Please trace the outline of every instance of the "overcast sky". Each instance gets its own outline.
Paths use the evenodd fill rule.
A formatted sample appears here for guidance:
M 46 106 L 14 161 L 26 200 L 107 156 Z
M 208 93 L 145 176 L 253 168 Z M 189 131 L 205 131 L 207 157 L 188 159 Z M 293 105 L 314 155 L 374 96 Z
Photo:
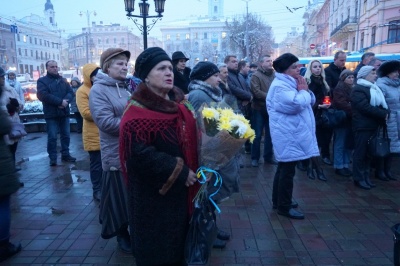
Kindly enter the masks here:
M 65 31 L 65 35 L 72 33 L 79 33 L 83 27 L 87 26 L 87 18 L 86 13 L 95 11 L 97 15 L 90 14 L 90 21 L 94 21 L 98 24 L 101 21 L 106 24 L 113 23 L 119 23 L 123 25 L 127 25 L 132 28 L 134 34 L 141 35 L 132 21 L 127 20 L 124 5 L 124 0 L 51 0 L 55 11 L 55 19 L 59 27 Z M 292 27 L 298 27 L 302 32 L 303 15 L 306 8 L 298 8 L 307 6 L 308 0 L 297 0 L 293 1 L 281 0 L 249 0 L 248 5 L 250 12 L 259 14 L 265 21 L 273 27 L 276 42 L 281 42 Z M 207 15 L 208 9 L 208 0 L 166 0 L 165 6 L 164 19 L 158 22 L 149 35 L 161 39 L 161 34 L 159 27 L 168 22 L 184 19 L 188 19 L 190 16 Z M 31 14 L 37 14 L 43 17 L 44 6 L 46 0 L 11 0 L 9 1 L 2 1 L 1 5 L 0 16 L 1 21 L 7 22 L 12 16 L 18 19 Z M 243 0 L 224 0 L 224 16 L 233 16 L 237 14 L 244 14 L 246 11 L 246 2 Z M 154 1 L 150 0 L 150 15 L 154 15 Z M 85 14 L 81 17 L 79 14 L 81 10 Z M 138 10 L 135 10 L 134 14 L 138 14 Z M 135 6 L 137 6 L 138 0 L 136 0 Z M 291 13 L 288 8 L 293 11 Z

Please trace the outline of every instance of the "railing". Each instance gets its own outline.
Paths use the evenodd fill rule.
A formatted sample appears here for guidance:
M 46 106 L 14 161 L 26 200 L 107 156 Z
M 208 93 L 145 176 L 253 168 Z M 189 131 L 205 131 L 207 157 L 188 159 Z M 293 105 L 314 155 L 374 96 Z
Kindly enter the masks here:
M 330 35 L 331 37 L 339 31 L 346 25 L 350 23 L 357 23 L 357 19 L 356 17 L 352 17 L 352 18 L 349 17 L 346 19 L 338 26 L 332 31 Z

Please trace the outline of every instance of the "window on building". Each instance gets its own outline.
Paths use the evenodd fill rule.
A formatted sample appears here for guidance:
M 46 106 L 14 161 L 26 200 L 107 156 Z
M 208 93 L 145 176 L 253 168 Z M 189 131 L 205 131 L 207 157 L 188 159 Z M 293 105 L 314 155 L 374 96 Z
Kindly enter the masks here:
M 41 50 L 40 55 L 40 59 L 43 60 L 43 52 Z
M 365 33 L 363 33 L 365 32 L 361 33 L 360 44 L 360 49 L 364 48 L 364 43 Z
M 39 42 L 41 46 L 42 44 L 42 39 L 39 39 Z
M 216 6 L 214 6 L 214 13 L 218 13 L 218 7 Z
M 207 39 L 208 37 L 207 33 L 204 33 L 203 36 L 204 39 Z
M 101 44 L 101 39 L 98 39 L 98 44 Z
M 54 42 L 52 42 L 52 48 L 54 48 Z
M 121 38 L 121 43 L 124 44 L 125 43 L 125 39 L 123 38 Z
M 375 5 L 378 5 L 379 4 L 379 0 L 375 0 Z
M 110 39 L 106 38 L 106 44 L 109 44 L 109 40 Z
M 52 59 L 55 60 L 55 54 L 53 52 Z
M 371 46 L 374 45 L 375 45 L 376 37 L 376 26 L 373 26 L 371 32 Z
M 33 39 L 35 40 L 35 45 L 37 45 L 37 38 Z
M 170 34 L 167 34 L 166 36 L 166 40 L 170 40 Z
M 15 47 L 14 46 L 14 44 L 12 40 L 10 43 L 11 48 Z
M 45 58 L 47 61 L 48 56 L 47 52 L 45 52 Z
M 347 17 L 349 20 L 350 16 L 350 8 L 348 8 L 347 11 Z
M 185 36 L 185 39 L 188 40 L 190 39 L 190 34 L 187 33 Z
M 21 50 L 21 48 L 18 48 L 18 55 L 22 56 L 20 55 L 22 55 Z
M 353 37 L 352 42 L 352 51 L 355 51 L 355 46 L 356 40 L 355 42 L 355 37 Z
M 31 57 L 35 56 L 34 55 L 33 50 L 30 50 Z
M 224 40 L 226 38 L 227 34 L 226 32 L 222 32 L 221 36 Z
M 198 33 L 194 33 L 194 39 L 198 39 Z
M 365 14 L 367 10 L 367 4 L 368 0 L 364 0 L 363 9 L 363 14 Z
M 118 43 L 117 42 L 117 38 L 114 38 L 114 44 Z
M 355 2 L 355 13 L 354 17 L 358 18 L 357 17 L 359 16 L 358 11 L 358 0 Z
M 27 42 L 27 36 L 25 35 L 23 35 L 23 42 L 27 43 L 25 42 Z
M 29 50 L 25 49 L 24 48 L 25 56 L 28 56 L 28 51 Z
M 176 35 L 176 40 L 180 40 L 180 34 L 178 32 Z
M 388 44 L 393 43 L 400 43 L 400 20 L 396 20 L 394 21 L 390 21 L 389 24 L 390 25 L 388 31 Z
M 346 41 L 344 46 L 344 50 L 348 50 L 348 41 Z
M 39 59 L 38 51 L 36 51 L 36 59 Z
M 20 41 L 20 34 L 17 34 L 17 41 Z

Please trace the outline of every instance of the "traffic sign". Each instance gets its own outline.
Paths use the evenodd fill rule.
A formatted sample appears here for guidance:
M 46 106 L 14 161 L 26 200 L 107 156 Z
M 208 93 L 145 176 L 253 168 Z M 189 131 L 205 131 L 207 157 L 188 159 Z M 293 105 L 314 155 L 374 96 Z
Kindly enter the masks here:
M 310 49 L 315 49 L 316 47 L 316 45 L 314 44 L 310 44 Z

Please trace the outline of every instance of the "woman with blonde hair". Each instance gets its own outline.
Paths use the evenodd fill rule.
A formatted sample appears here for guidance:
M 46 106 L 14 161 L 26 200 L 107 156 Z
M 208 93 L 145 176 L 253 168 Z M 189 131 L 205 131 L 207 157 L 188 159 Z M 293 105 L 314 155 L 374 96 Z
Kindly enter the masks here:
M 316 100 L 312 107 L 315 117 L 323 110 L 321 109 L 326 109 L 330 107 L 330 104 L 323 104 L 324 98 L 329 95 L 329 87 L 327 83 L 325 77 L 325 73 L 322 64 L 319 60 L 312 60 L 308 65 L 304 77 L 308 85 L 308 88 L 314 93 Z M 328 164 L 330 161 L 328 162 L 330 156 L 329 147 L 332 135 L 332 129 L 324 127 L 320 125 L 316 124 L 316 134 L 318 146 L 321 148 L 321 152 L 324 162 Z M 307 176 L 311 179 L 315 179 L 316 177 L 322 181 L 326 181 L 327 180 L 320 165 L 317 157 L 311 157 L 310 160 L 307 171 Z

